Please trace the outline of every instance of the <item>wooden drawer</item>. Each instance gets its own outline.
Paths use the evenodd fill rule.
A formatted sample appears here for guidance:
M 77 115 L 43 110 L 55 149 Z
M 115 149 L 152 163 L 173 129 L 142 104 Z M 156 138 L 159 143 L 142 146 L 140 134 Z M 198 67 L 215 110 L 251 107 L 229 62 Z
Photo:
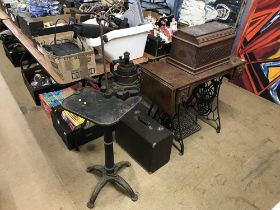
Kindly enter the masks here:
M 160 107 L 163 111 L 167 112 L 171 116 L 175 115 L 175 103 L 176 89 L 169 84 L 165 82 L 155 75 L 144 69 L 142 69 L 142 70 L 141 93 L 151 100 L 154 103 Z

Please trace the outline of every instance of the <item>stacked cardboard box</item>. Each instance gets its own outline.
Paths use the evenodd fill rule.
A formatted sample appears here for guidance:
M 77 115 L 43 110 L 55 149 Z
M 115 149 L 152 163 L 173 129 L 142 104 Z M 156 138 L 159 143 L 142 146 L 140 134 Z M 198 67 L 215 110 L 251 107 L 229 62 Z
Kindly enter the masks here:
M 69 87 L 62 90 L 58 90 L 53 92 L 43 93 L 39 95 L 40 100 L 42 108 L 46 111 L 47 115 L 50 116 L 50 112 L 51 112 L 53 108 L 60 106 L 65 98 L 66 98 L 74 93 L 74 90 L 78 89 L 81 86 L 77 85 L 75 85 L 70 87 Z

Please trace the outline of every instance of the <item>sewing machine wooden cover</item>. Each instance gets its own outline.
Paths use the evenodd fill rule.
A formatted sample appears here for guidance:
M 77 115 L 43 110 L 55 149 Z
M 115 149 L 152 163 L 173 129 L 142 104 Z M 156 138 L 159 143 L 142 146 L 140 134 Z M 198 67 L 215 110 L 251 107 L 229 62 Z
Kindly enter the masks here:
M 210 69 L 223 63 L 229 62 L 232 46 L 234 41 L 235 33 L 233 28 L 225 24 L 220 23 L 216 22 L 212 22 L 192 27 L 188 27 L 178 30 L 173 37 L 172 45 L 170 54 L 167 60 L 167 62 L 181 69 L 186 71 L 191 74 L 195 74 L 210 70 Z

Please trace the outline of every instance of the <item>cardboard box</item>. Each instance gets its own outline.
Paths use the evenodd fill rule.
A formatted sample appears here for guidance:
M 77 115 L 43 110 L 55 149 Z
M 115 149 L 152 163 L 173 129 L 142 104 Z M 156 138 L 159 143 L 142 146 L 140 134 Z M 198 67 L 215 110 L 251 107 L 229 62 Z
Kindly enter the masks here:
M 113 2 L 113 0 L 101 0 L 101 4 L 104 5 L 110 6 Z
M 76 92 L 74 91 L 78 89 L 81 87 L 77 84 L 70 87 L 64 89 L 58 90 L 51 92 L 47 92 L 39 94 L 40 103 L 42 108 L 44 109 L 47 114 L 48 117 L 50 117 L 51 111 L 62 104 L 63 100 Z
M 152 17 L 156 19 L 156 20 L 160 19 L 162 15 L 157 12 L 149 10 L 144 10 L 142 11 L 143 13 L 144 18 L 151 16 Z
M 43 45 L 49 45 L 54 42 L 54 34 L 50 35 L 35 37 L 35 41 L 37 42 L 39 51 L 43 53 L 46 60 L 51 64 L 53 68 L 63 81 L 67 83 L 71 82 L 78 81 L 85 78 L 90 76 L 94 76 L 96 71 L 96 66 L 94 50 L 85 43 L 73 38 L 74 32 L 70 31 L 69 32 L 59 33 L 57 35 L 57 40 L 61 40 L 63 42 L 69 41 L 77 44 L 80 48 L 84 47 L 84 51 L 75 54 L 63 56 L 58 56 L 54 55 L 44 49 Z

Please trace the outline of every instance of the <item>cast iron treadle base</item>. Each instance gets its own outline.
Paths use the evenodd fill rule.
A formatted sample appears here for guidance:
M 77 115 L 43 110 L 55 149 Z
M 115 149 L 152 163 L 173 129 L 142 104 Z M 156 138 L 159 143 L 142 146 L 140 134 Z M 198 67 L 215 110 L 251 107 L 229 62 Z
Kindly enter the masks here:
M 175 142 L 173 142 L 173 146 L 179 151 L 180 155 L 184 155 L 184 146 L 183 139 L 199 131 L 201 127 L 199 125 L 192 117 L 185 108 L 178 105 L 176 111 L 176 115 L 172 118 L 167 114 L 158 110 L 157 111 L 154 117 L 158 122 L 173 132 L 175 140 Z
M 175 139 L 179 139 L 181 138 L 183 139 L 197 132 L 201 129 L 200 125 L 195 121 L 188 111 L 181 107 L 181 109 L 178 115 L 177 120 L 174 119 L 173 122 L 174 131 Z M 180 131 L 178 123 L 180 123 L 181 130 L 181 134 Z M 179 121 L 178 119 L 179 117 Z
M 101 165 L 94 165 L 90 167 L 87 168 L 87 172 L 95 174 L 96 173 L 102 176 L 102 177 L 97 184 L 88 203 L 87 202 L 87 207 L 91 209 L 94 207 L 94 203 L 99 193 L 102 189 L 108 182 L 112 183 L 116 183 L 116 184 L 124 189 L 130 197 L 132 201 L 136 201 L 138 199 L 138 195 L 133 190 L 130 186 L 121 176 L 117 175 L 117 173 L 121 168 L 125 167 L 129 167 L 131 164 L 127 161 L 122 161 L 120 162 L 115 164 L 113 173 L 111 173 L 111 174 L 107 172 L 105 167 Z
M 221 125 L 219 111 L 219 97 L 220 85 L 221 87 L 223 77 L 218 77 L 220 78 L 214 79 L 198 86 L 194 89 L 191 97 L 190 98 L 184 105 L 187 109 L 191 108 L 195 110 L 196 114 L 196 118 L 199 116 L 202 120 L 214 128 L 215 128 L 216 132 L 219 133 L 221 128 Z

